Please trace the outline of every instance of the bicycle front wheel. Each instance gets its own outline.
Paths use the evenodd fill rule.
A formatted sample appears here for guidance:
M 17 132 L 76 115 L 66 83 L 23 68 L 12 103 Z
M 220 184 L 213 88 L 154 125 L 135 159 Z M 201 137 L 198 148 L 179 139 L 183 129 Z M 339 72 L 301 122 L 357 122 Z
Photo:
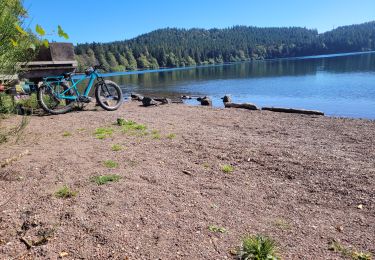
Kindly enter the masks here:
M 73 100 L 67 99 L 60 97 L 63 96 L 67 97 L 70 96 L 75 96 L 72 94 L 73 90 L 68 90 L 69 86 L 65 83 L 51 83 L 45 86 L 45 84 L 39 87 L 37 92 L 38 102 L 41 107 L 48 113 L 55 114 L 61 114 L 66 113 L 72 110 L 74 102 Z
M 123 101 L 123 94 L 121 88 L 115 83 L 111 81 L 107 80 L 106 80 L 102 82 L 98 82 L 95 87 L 95 96 L 98 103 L 102 108 L 109 111 L 113 111 L 118 109 L 121 105 Z

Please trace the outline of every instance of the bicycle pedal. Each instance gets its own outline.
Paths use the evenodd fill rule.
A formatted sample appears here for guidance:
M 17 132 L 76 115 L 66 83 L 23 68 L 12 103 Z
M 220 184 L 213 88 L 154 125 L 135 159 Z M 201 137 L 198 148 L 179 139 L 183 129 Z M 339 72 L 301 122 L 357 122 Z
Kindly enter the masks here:
M 88 103 L 92 102 L 91 101 L 91 97 L 82 96 L 81 95 L 78 99 L 79 102 Z

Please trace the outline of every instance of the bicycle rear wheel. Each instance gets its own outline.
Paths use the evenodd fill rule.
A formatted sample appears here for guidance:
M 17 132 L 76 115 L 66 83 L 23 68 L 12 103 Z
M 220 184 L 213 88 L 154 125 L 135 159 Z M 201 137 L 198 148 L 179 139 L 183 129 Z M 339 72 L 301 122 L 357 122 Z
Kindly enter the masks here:
M 69 86 L 65 83 L 61 83 L 59 84 L 54 82 L 47 85 L 45 84 L 38 88 L 37 96 L 39 105 L 48 113 L 55 114 L 62 114 L 71 111 L 73 107 L 74 101 L 69 99 L 59 98 L 60 95 L 65 96 L 74 96 L 72 89 L 66 92 L 67 93 L 61 94 L 65 91 L 69 89 Z
M 121 105 L 123 101 L 123 96 L 121 88 L 115 83 L 111 81 L 107 80 L 103 81 L 96 84 L 95 89 L 95 96 L 98 103 L 102 108 L 109 111 L 113 111 L 118 109 Z

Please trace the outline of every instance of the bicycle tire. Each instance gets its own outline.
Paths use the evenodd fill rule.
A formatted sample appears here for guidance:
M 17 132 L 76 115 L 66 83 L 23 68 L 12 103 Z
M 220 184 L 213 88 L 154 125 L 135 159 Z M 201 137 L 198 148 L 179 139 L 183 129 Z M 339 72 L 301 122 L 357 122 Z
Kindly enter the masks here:
M 95 97 L 98 104 L 104 109 L 108 111 L 112 111 L 116 110 L 122 105 L 123 101 L 123 94 L 121 88 L 114 82 L 108 80 L 104 80 L 106 81 L 96 83 L 95 88 Z M 116 99 L 117 103 L 113 106 L 109 105 L 108 101 L 103 101 L 103 99 L 101 99 L 101 92 L 105 86 L 106 89 L 103 91 L 108 91 L 109 88 L 113 88 L 117 95 Z
M 41 108 L 46 112 L 54 115 L 63 114 L 71 111 L 73 108 L 74 101 L 68 100 L 63 100 L 67 103 L 66 104 L 63 108 L 58 109 L 50 108 L 48 104 L 47 106 L 45 99 L 44 101 L 45 92 L 48 91 L 47 86 L 43 85 L 38 88 L 37 95 L 38 103 Z M 60 83 L 60 86 L 62 86 L 64 90 L 64 91 L 70 88 L 69 87 L 66 83 Z M 52 97 L 48 97 L 54 99 L 55 103 L 57 100 L 53 95 Z M 72 95 L 72 90 L 71 90 L 67 92 L 68 94 Z M 53 85 L 57 83 L 51 83 L 50 85 L 55 86 Z

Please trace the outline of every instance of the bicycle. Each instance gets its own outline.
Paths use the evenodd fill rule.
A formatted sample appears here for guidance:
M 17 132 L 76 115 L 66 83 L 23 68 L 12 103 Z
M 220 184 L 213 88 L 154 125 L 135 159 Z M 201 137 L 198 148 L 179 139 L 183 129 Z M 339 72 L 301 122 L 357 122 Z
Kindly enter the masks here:
M 80 103 L 82 104 L 91 102 L 91 98 L 89 95 L 95 80 L 98 80 L 94 87 L 95 89 L 95 97 L 98 104 L 104 109 L 108 111 L 113 111 L 118 109 L 121 105 L 123 101 L 123 94 L 121 88 L 114 82 L 108 80 L 104 80 L 102 76 L 98 73 L 98 69 L 103 69 L 101 65 L 98 65 L 93 67 L 89 67 L 81 77 L 77 79 L 73 79 L 74 72 L 66 73 L 59 76 L 51 76 L 43 78 L 43 84 L 38 88 L 37 95 L 38 103 L 47 113 L 56 114 L 61 114 L 66 113 L 72 110 L 75 103 Z M 77 85 L 86 79 L 90 79 L 82 95 L 78 90 Z

